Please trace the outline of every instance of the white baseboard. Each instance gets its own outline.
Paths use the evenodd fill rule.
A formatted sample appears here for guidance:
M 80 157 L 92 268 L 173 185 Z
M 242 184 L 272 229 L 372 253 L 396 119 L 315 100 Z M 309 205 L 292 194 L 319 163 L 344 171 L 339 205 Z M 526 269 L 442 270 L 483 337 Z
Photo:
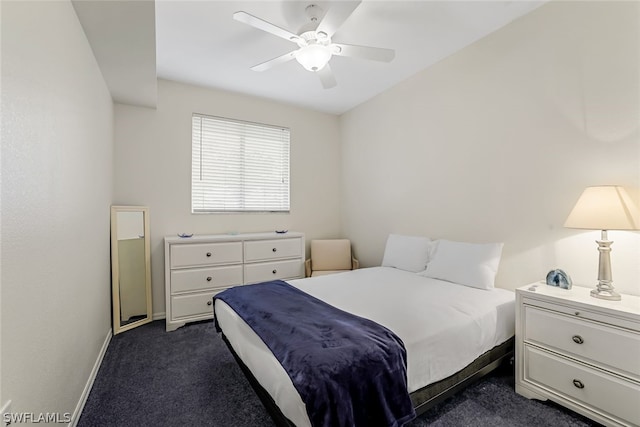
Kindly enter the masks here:
M 152 318 L 153 320 L 157 320 L 166 319 L 166 312 L 157 312 L 159 313 L 154 313 L 152 314 Z
M 76 427 L 91 390 L 100 367 L 112 337 L 113 336 L 112 329 L 110 328 L 105 339 L 89 377 L 79 401 L 75 409 L 68 427 Z

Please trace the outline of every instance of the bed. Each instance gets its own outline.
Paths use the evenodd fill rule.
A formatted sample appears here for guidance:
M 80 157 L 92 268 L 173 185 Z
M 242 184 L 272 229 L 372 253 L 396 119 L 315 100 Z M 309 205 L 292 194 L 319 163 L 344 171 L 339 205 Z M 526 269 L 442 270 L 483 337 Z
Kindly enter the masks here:
M 292 286 L 337 308 L 374 321 L 394 332 L 402 341 L 406 349 L 407 392 L 418 415 L 478 377 L 487 373 L 512 356 L 515 321 L 514 292 L 492 287 L 486 289 L 465 285 L 420 274 L 420 264 L 415 268 L 398 268 L 391 262 L 383 262 L 383 266 L 368 268 L 332 275 L 293 280 L 287 282 Z M 216 323 L 232 353 L 274 420 L 278 426 L 311 426 L 303 401 L 287 373 L 263 341 L 232 308 L 219 298 L 214 300 L 214 310 Z

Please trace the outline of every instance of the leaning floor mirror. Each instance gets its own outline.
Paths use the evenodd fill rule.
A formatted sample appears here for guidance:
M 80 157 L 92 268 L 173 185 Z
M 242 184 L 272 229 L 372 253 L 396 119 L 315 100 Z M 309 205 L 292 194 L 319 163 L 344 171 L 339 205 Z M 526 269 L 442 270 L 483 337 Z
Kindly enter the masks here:
M 150 236 L 149 231 L 148 208 L 140 206 L 111 206 L 111 247 L 112 283 L 113 331 L 114 335 L 147 323 L 152 322 L 152 310 L 150 268 Z

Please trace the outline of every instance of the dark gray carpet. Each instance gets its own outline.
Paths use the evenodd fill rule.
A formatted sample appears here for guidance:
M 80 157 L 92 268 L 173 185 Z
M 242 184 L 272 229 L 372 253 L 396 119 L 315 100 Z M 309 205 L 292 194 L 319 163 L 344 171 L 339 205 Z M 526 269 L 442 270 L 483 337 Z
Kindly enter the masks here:
M 274 425 L 211 322 L 194 323 L 170 333 L 164 331 L 164 321 L 156 321 L 113 337 L 79 421 L 78 427 L 123 426 L 174 426 L 269 427 Z M 489 426 L 493 427 L 538 426 L 599 426 L 586 418 L 551 403 L 527 400 L 514 392 L 512 371 L 507 367 L 492 374 L 408 424 L 407 427 L 439 426 Z

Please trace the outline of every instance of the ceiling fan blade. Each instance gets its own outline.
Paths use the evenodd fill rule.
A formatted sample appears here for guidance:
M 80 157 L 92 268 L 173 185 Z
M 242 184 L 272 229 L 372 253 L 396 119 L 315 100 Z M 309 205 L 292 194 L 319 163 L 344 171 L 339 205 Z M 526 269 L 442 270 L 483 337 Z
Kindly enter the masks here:
M 352 57 L 385 62 L 389 62 L 393 60 L 395 56 L 395 51 L 391 49 L 363 46 L 333 43 L 331 46 L 338 47 L 333 49 L 334 55 Z
M 295 58 L 295 52 L 298 50 L 294 50 L 285 54 L 267 61 L 256 65 L 250 68 L 254 71 L 264 71 L 269 69 L 277 65 L 282 64 L 291 60 Z
M 356 1 L 344 1 L 332 2 L 329 9 L 320 23 L 315 31 L 324 33 L 331 38 L 335 32 L 336 32 L 347 19 L 360 4 L 361 0 Z
M 335 87 L 337 83 L 333 73 L 328 63 L 323 68 L 316 72 L 320 79 L 324 89 L 329 89 Z
M 247 13 L 243 11 L 238 11 L 233 14 L 233 18 L 238 21 L 249 25 L 282 38 L 294 42 L 299 41 L 299 36 L 285 29 L 279 27 L 266 21 Z

